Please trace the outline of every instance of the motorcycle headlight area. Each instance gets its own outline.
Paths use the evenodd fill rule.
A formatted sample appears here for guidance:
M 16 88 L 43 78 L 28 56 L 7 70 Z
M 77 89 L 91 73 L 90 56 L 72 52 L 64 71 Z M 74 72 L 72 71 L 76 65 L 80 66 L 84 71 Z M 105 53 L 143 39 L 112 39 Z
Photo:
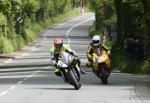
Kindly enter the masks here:
M 105 60 L 105 56 L 101 56 L 100 58 L 102 62 L 103 61 Z
M 57 64 L 58 67 L 64 67 L 62 68 L 68 67 L 65 63 L 59 60 Z
M 92 59 L 94 60 L 92 61 L 96 62 L 100 62 L 100 58 L 98 57 L 96 57 Z

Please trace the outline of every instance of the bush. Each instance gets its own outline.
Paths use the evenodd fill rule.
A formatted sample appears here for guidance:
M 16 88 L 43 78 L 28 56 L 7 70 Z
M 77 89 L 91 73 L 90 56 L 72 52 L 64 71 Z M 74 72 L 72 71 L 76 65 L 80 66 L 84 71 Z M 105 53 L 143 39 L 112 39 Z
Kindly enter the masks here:
M 134 59 L 128 59 L 123 49 L 119 48 L 118 49 L 115 45 L 112 50 L 112 63 L 116 68 L 122 72 L 131 73 L 136 73 L 134 74 L 141 73 L 147 73 L 148 69 L 149 66 L 150 68 L 150 65 L 148 63 L 144 63 L 144 64 L 143 66 L 143 61 Z
M 150 74 L 150 58 L 146 60 L 145 60 L 142 66 L 141 73 L 148 74 Z
M 24 35 L 20 35 L 15 33 L 10 32 L 9 38 L 4 37 L 2 33 L 0 33 L 0 53 L 10 53 L 17 50 L 21 49 L 24 45 L 37 39 L 39 33 L 42 29 L 52 25 L 63 21 L 74 16 L 79 14 L 79 13 L 78 9 L 75 9 L 65 14 L 61 14 L 56 17 L 47 19 L 48 20 L 41 21 L 37 23 L 35 23 L 33 24 L 31 20 L 28 16 L 26 17 L 24 23 L 25 21 L 24 28 Z
M 92 37 L 93 37 L 94 34 L 95 36 L 95 22 L 89 29 L 89 36 Z
M 24 47 L 25 43 L 23 38 L 19 35 L 16 35 L 15 38 L 12 39 L 11 42 L 13 45 L 13 49 L 14 51 L 19 50 Z
M 90 27 L 89 32 L 89 36 L 92 37 L 95 35 L 101 35 L 102 33 L 102 31 L 96 31 L 95 28 L 95 23 Z
M 126 60 L 125 56 L 124 55 L 123 51 L 121 51 L 121 48 L 117 48 L 114 46 L 113 45 L 112 52 L 112 62 L 113 66 L 114 66 L 121 71 L 125 71 L 126 67 L 127 67 Z
M 43 27 L 38 23 L 36 23 L 32 28 L 33 31 L 37 34 L 41 31 Z
M 3 51 L 3 42 L 4 38 L 1 36 L 4 34 L 0 33 L 0 49 L 1 47 L 0 52 L 1 54 Z
M 13 50 L 13 46 L 10 40 L 8 39 L 2 35 L 0 37 L 0 43 L 1 51 L 0 52 L 3 53 L 11 53 Z
M 30 42 L 31 42 L 37 38 L 37 36 L 35 32 L 29 29 L 25 29 L 25 33 L 26 39 L 25 40 L 27 44 Z

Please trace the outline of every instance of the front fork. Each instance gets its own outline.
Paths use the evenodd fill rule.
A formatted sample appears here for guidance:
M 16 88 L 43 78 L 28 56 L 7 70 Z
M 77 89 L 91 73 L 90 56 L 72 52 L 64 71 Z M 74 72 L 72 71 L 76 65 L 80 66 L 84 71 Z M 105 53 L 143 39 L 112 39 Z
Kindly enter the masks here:
M 78 67 L 78 63 L 76 63 L 74 67 L 72 68 L 74 68 L 73 71 L 78 81 L 80 81 L 81 75 L 81 71 L 79 65 Z

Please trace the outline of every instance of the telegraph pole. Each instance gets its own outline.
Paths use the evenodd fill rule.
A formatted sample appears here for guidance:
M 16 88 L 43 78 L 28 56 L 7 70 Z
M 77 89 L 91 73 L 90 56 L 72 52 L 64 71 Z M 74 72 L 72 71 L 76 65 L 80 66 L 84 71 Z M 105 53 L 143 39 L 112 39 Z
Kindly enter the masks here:
M 83 4 L 83 0 L 80 0 L 80 12 L 81 14 L 84 13 L 84 8 L 83 10 L 84 5 Z

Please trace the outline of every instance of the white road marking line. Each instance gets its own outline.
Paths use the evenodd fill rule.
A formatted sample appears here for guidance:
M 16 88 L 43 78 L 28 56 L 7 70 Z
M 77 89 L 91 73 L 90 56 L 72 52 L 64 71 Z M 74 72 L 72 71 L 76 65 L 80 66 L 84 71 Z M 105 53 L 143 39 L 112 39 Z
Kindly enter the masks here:
M 82 24 L 91 20 L 94 20 L 94 17 L 93 17 L 91 18 L 90 18 L 80 23 L 74 25 L 66 32 L 66 36 L 68 39 L 68 45 L 70 45 L 70 40 L 68 36 L 69 36 L 69 32 L 73 30 L 72 29 Z
M 29 78 L 33 76 L 31 75 L 30 75 L 26 77 L 28 77 Z
M 91 19 L 88 19 L 84 21 L 73 26 L 68 30 L 66 36 L 69 37 L 68 36 L 70 31 L 74 28 L 84 23 L 93 19 L 94 18 L 89 18 Z M 6 91 L 2 92 L 0 95 L 1 96 L 2 96 L 9 92 L 10 89 L 11 91 L 12 90 L 18 86 L 16 85 L 14 85 L 10 87 L 8 91 L 7 89 Z M 23 79 L 24 81 L 30 78 L 36 74 L 40 72 L 40 70 L 37 71 L 27 77 Z M 20 81 L 17 83 L 18 85 L 23 83 L 23 81 Z M 69 41 L 68 43 L 70 46 L 70 39 L 68 37 L 68 40 Z M 44 39 L 45 39 L 45 38 L 44 37 Z
M 37 71 L 35 72 L 38 73 L 41 71 L 39 70 Z
M 8 89 L 10 90 L 14 89 L 16 86 L 16 85 L 12 86 Z
M 8 90 L 5 91 L 0 94 L 0 96 L 1 96 L 5 95 L 8 91 Z
M 30 75 L 28 76 L 26 76 L 28 77 L 23 79 L 26 80 L 32 77 L 36 74 L 40 72 L 40 70 L 39 70 L 37 71 L 36 71 Z
M 68 36 L 69 36 L 69 32 L 73 30 L 72 29 L 84 23 L 94 19 L 94 17 L 89 19 L 88 19 L 84 21 L 73 26 L 67 31 L 66 35 L 68 38 L 68 45 L 70 45 L 70 40 Z M 23 79 L 24 80 L 28 80 L 26 79 L 30 78 L 36 74 L 40 72 L 40 70 L 37 71 Z M 6 95 L 4 94 L 8 93 L 8 90 L 5 91 L 0 94 L 0 96 Z M 8 89 L 11 90 L 13 89 L 18 86 L 16 85 L 12 86 Z M 23 81 L 20 81 L 16 84 L 20 85 L 19 84 L 23 83 Z
M 17 87 L 17 85 L 18 85 L 22 84 L 25 80 L 29 79 L 29 77 L 31 77 L 40 72 L 40 70 L 36 71 L 27 77 L 22 80 L 24 81 L 20 81 L 16 83 L 18 84 L 16 85 L 11 86 L 9 89 L 1 93 L 0 92 L 0 96 L 2 96 L 9 92 L 9 90 L 12 90 Z
M 29 78 L 27 77 L 23 79 L 25 81 Z
M 25 78 L 23 79 L 24 81 L 32 77 L 36 74 L 40 72 L 40 70 L 39 70 L 37 71 L 36 71 L 30 75 L 29 75 Z
M 89 14 L 84 14 L 82 15 L 81 15 L 73 19 L 69 20 L 68 21 L 68 22 L 72 22 L 79 19 L 80 18 L 84 17 L 85 16 Z M 56 24 L 54 28 L 53 26 L 54 29 L 57 28 L 63 27 L 61 26 L 68 24 L 65 22 L 61 24 Z
M 17 83 L 18 85 L 23 83 L 23 81 L 20 81 Z

